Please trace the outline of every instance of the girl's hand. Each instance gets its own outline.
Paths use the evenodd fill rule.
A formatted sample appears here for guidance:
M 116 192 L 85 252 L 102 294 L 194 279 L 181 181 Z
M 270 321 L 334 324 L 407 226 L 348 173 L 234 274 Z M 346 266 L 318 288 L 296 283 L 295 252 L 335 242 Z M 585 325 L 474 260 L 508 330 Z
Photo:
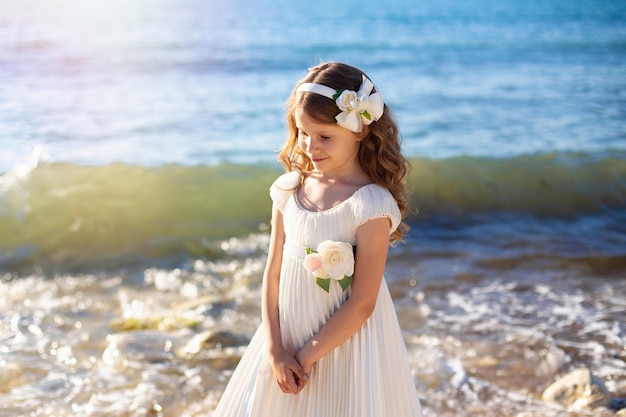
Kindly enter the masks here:
M 304 356 L 302 350 L 299 350 L 294 356 L 297 361 L 300 365 L 305 373 L 308 375 L 312 372 L 313 363 L 309 363 L 305 357 Z
M 302 390 L 308 381 L 308 375 L 303 369 L 294 356 L 286 351 L 281 349 L 281 351 L 274 353 L 270 353 L 270 359 L 273 372 L 280 387 L 283 392 L 297 394 Z

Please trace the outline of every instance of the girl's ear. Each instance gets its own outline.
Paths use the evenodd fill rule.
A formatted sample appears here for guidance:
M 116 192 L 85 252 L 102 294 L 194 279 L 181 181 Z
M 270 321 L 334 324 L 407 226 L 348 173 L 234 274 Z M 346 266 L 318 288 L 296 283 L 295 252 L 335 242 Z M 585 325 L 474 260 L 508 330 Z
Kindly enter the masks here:
M 367 125 L 365 125 L 363 131 L 359 133 L 357 133 L 357 141 L 361 141 L 369 134 L 370 130 L 369 126 Z

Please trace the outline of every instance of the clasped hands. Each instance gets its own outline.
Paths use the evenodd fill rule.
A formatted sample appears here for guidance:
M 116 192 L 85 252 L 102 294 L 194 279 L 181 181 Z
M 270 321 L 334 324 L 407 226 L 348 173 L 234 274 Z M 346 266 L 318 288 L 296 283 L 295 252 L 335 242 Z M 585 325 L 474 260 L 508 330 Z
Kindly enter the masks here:
M 308 381 L 311 366 L 306 367 L 297 359 L 297 355 L 289 352 L 284 349 L 279 349 L 278 351 L 269 353 L 272 368 L 278 384 L 283 392 L 297 394 L 303 389 Z

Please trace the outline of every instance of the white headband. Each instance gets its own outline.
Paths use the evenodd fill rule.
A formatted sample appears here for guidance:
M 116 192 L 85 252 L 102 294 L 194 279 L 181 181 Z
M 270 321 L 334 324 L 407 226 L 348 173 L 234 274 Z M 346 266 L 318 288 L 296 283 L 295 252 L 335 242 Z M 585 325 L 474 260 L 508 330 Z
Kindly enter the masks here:
M 383 113 L 384 107 L 384 103 L 381 93 L 376 93 L 370 94 L 373 89 L 373 84 L 367 77 L 363 76 L 363 80 L 358 93 L 351 90 L 336 90 L 320 84 L 310 83 L 303 83 L 297 88 L 296 92 L 309 92 L 318 94 L 334 100 L 337 106 L 342 112 L 336 116 L 337 124 L 356 133 L 362 132 L 364 125 L 368 125 L 375 121 L 379 120 Z

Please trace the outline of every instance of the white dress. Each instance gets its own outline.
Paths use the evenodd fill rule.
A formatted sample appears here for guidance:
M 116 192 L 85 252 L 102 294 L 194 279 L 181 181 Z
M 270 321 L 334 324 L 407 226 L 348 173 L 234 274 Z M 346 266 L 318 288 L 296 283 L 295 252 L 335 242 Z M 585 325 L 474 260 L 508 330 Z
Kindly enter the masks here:
M 255 333 L 221 398 L 213 417 L 413 417 L 422 415 L 421 406 L 408 362 L 404 341 L 387 285 L 382 279 L 376 306 L 371 316 L 351 338 L 320 359 L 314 367 L 305 388 L 296 395 L 283 393 L 273 375 L 267 353 L 265 332 L 262 325 Z M 331 209 L 319 212 L 308 211 L 299 204 L 294 188 L 300 183 L 297 172 L 290 172 L 279 177 L 270 189 L 271 198 L 283 215 L 286 242 L 284 247 L 279 289 L 280 328 L 284 346 L 288 349 L 298 350 L 325 322 L 350 294 L 350 288 L 343 292 L 338 283 L 332 280 L 329 294 L 318 286 L 313 275 L 303 267 L 304 247 L 316 248 L 323 240 L 332 240 L 356 244 L 356 228 L 372 218 L 389 217 L 394 231 L 401 219 L 400 212 L 391 194 L 382 187 L 372 184 L 362 187 L 346 200 Z

